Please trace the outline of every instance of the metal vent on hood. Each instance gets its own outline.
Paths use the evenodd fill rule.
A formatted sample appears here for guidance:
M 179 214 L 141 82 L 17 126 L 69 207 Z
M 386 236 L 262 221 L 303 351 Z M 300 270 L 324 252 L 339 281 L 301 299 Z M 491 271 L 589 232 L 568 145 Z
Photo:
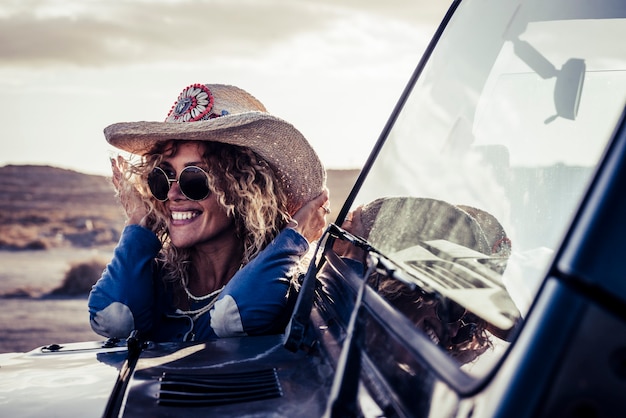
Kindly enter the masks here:
M 160 379 L 160 386 L 158 404 L 165 406 L 212 406 L 253 401 L 283 396 L 282 391 L 277 375 L 276 369 L 267 369 L 250 372 L 238 372 L 222 374 L 188 374 L 164 373 Z

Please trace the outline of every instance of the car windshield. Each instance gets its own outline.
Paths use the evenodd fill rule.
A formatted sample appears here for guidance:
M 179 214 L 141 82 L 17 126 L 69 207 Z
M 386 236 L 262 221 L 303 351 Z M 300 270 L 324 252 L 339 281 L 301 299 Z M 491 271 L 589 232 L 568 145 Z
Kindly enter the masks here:
M 350 208 L 364 207 L 367 214 L 367 239 L 371 245 L 402 266 L 418 285 L 429 292 L 442 295 L 485 323 L 492 347 L 506 346 L 516 326 L 521 326 L 555 253 L 582 199 L 623 112 L 626 100 L 626 3 L 619 1 L 551 1 L 549 7 L 539 0 L 521 2 L 513 0 L 462 0 L 429 60 L 417 69 L 418 76 L 378 152 Z

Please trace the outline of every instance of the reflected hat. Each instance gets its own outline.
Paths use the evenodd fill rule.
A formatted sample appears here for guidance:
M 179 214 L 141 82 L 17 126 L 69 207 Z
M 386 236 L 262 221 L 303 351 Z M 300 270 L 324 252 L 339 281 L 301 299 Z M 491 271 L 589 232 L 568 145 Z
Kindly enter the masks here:
M 133 154 L 146 155 L 159 143 L 174 140 L 219 142 L 248 148 L 265 160 L 272 167 L 288 198 L 289 211 L 293 213 L 305 203 L 320 194 L 325 186 L 326 174 L 322 164 L 316 153 L 302 134 L 293 125 L 268 113 L 262 103 L 245 91 L 235 86 L 216 84 L 193 84 L 184 89 L 169 112 L 164 122 L 126 122 L 113 124 L 104 129 L 105 138 L 111 145 Z
M 420 245 L 422 241 L 427 241 L 443 239 L 488 255 L 493 253 L 492 248 L 483 229 L 478 221 L 467 212 L 458 207 L 444 201 L 428 198 L 406 197 L 388 197 L 377 199 L 364 205 L 360 212 L 360 220 L 365 232 L 364 238 L 376 244 L 378 250 L 394 253 L 416 245 Z

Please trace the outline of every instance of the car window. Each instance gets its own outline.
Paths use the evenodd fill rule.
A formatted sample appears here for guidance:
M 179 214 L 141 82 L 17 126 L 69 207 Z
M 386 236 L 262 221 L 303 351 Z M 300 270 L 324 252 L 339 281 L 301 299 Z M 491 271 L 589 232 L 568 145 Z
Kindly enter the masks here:
M 621 41 L 626 38 L 625 6 L 609 1 L 593 2 L 593 8 L 582 2 L 563 1 L 560 7 L 544 8 L 541 1 L 466 0 L 462 2 L 431 57 L 419 71 L 419 75 L 353 201 L 350 210 L 361 209 L 367 242 L 400 265 L 427 295 L 437 295 L 430 302 L 423 292 L 406 312 L 418 306 L 430 306 L 430 314 L 454 329 L 442 336 L 434 330 L 442 325 L 420 325 L 436 344 L 458 357 L 460 351 L 452 338 L 461 329 L 486 338 L 476 353 L 460 363 L 473 373 L 482 374 L 510 342 L 529 311 L 535 295 L 603 155 L 626 101 L 626 53 Z M 389 298 L 400 291 L 396 284 L 378 288 Z M 437 312 L 436 303 L 445 304 L 446 313 Z

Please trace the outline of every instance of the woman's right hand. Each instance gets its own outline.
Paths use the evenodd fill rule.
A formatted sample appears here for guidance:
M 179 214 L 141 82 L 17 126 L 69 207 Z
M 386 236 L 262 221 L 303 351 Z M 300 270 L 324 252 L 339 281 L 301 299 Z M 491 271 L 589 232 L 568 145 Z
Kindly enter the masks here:
M 127 217 L 126 225 L 138 225 L 148 227 L 148 211 L 139 192 L 134 186 L 128 187 L 128 181 L 123 178 L 124 172 L 126 171 L 128 162 L 122 156 L 118 156 L 117 159 L 111 158 L 112 174 L 112 181 Z
M 349 212 L 341 226 L 341 227 L 351 234 L 361 237 L 366 237 L 367 232 L 362 222 L 361 214 L 362 212 L 362 206 L 358 206 L 353 212 Z M 365 263 L 365 252 L 360 248 L 346 241 L 340 240 L 335 240 L 333 247 L 334 251 L 340 256 L 353 259 Z

